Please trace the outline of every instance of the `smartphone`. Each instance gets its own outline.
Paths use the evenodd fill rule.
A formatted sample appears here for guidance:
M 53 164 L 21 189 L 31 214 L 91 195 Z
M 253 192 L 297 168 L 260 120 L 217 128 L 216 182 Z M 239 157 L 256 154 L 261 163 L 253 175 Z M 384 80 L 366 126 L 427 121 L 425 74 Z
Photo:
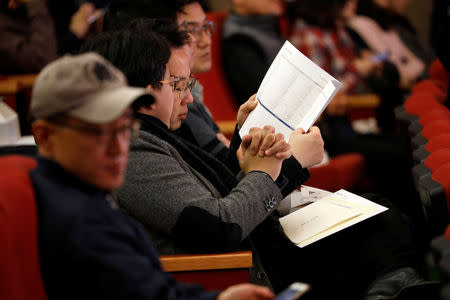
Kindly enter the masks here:
M 376 63 L 382 62 L 386 60 L 389 56 L 390 55 L 389 51 L 383 51 L 385 52 L 380 52 L 373 55 L 372 57 L 372 61 Z
M 293 283 L 286 289 L 278 295 L 276 296 L 274 300 L 292 300 L 300 298 L 300 297 L 308 291 L 311 287 L 310 285 L 305 283 L 300 282 L 297 282 Z

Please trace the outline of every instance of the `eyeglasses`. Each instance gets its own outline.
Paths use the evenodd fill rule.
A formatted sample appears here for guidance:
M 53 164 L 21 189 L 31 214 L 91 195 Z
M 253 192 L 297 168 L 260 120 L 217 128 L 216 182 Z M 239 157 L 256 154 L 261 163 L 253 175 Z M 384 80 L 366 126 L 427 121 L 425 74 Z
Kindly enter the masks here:
M 138 137 L 141 125 L 140 120 L 132 119 L 129 125 L 119 127 L 115 129 L 109 130 L 88 126 L 70 123 L 70 122 L 64 119 L 64 117 L 58 117 L 51 120 L 48 120 L 49 122 L 59 126 L 69 128 L 85 134 L 86 137 L 90 138 L 95 139 L 98 144 L 104 146 L 111 145 L 116 138 L 123 140 L 129 141 L 133 137 Z
M 173 91 L 177 93 L 178 90 L 180 99 L 182 99 L 186 96 L 188 89 L 190 92 L 194 88 L 197 81 L 196 77 L 190 76 L 189 78 L 185 86 L 181 86 L 182 82 L 186 81 L 187 79 L 184 77 L 180 77 L 171 75 L 171 81 L 167 82 L 167 83 L 172 85 L 173 87 Z
M 197 40 L 202 38 L 202 33 L 208 34 L 206 35 L 212 36 L 215 31 L 216 25 L 213 21 L 205 21 L 202 25 L 198 25 L 195 23 L 185 23 L 181 24 L 182 29 L 186 31 L 197 39 Z

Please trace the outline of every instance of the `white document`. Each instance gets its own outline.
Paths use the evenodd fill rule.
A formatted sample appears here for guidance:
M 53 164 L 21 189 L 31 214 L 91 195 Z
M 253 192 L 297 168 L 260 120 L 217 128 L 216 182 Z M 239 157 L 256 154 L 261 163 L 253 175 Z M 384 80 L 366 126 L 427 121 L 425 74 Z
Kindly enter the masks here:
M 344 190 L 340 190 L 292 213 L 279 219 L 285 233 L 291 241 L 300 247 L 304 247 L 310 244 L 373 216 L 387 210 L 387 208 L 361 197 Z
M 342 84 L 306 57 L 287 40 L 274 60 L 271 66 L 265 76 L 259 88 L 256 96 L 258 103 L 257 107 L 250 114 L 240 130 L 241 137 L 248 133 L 251 127 L 258 127 L 262 128 L 266 125 L 271 125 L 275 127 L 276 132 L 280 132 L 284 134 L 286 140 L 289 140 L 290 133 L 297 128 L 303 128 L 306 132 L 311 127 L 332 99 L 342 86 Z

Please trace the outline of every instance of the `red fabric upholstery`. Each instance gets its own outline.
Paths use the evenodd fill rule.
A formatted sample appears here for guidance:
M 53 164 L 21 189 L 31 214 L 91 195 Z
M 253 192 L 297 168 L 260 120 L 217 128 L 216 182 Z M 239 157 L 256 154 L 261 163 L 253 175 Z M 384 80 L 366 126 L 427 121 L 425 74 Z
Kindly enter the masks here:
M 413 95 L 422 94 L 427 94 L 431 96 L 436 99 L 439 103 L 444 103 L 446 99 L 446 94 L 443 89 L 439 86 L 433 80 L 429 79 L 430 80 L 425 80 L 421 81 L 414 85 L 412 92 Z
M 449 224 L 446 229 L 445 232 L 445 237 L 448 238 L 446 239 L 450 241 L 450 224 Z
M 37 228 L 37 217 L 33 186 L 29 176 L 29 171 L 35 167 L 36 163 L 32 158 L 17 156 L 5 156 L 0 158 L 0 265 L 0 299 L 15 300 L 33 299 L 37 300 L 46 299 L 44 288 L 40 272 L 38 253 Z
M 438 109 L 433 109 L 429 111 L 421 116 L 420 117 L 418 122 L 422 125 L 426 125 L 435 120 L 450 120 L 450 112 L 448 109 L 444 108 L 436 108 Z
M 208 19 L 214 21 L 216 24 L 216 31 L 212 37 L 212 43 L 211 47 L 212 53 L 212 66 L 211 70 L 205 73 L 195 75 L 204 88 L 204 102 L 211 112 L 215 121 L 232 120 L 236 120 L 238 106 L 231 92 L 226 79 L 222 62 L 221 43 L 223 23 L 229 14 L 225 12 L 212 12 L 208 14 Z
M 424 164 L 424 165 L 428 167 L 432 172 L 438 169 L 443 165 L 447 163 L 450 163 L 450 148 L 443 148 L 433 152 L 425 159 Z
M 450 122 L 447 120 L 436 120 L 426 125 L 421 132 L 422 137 L 426 138 L 428 140 L 443 133 L 450 133 Z
M 450 148 L 450 132 L 446 133 L 440 134 L 430 139 L 426 145 L 425 145 L 424 149 L 430 153 L 443 148 Z
M 308 169 L 312 177 L 304 184 L 333 192 L 341 189 L 350 189 L 358 184 L 364 176 L 364 163 L 365 165 L 364 157 L 358 153 L 348 153 L 339 155 L 330 160 L 328 164 L 318 167 Z
M 445 93 L 447 93 L 449 80 L 449 76 L 442 63 L 439 59 L 437 59 L 431 64 L 430 65 L 428 71 L 428 77 L 433 80 L 442 88 Z
M 405 110 L 407 114 L 414 115 L 420 115 L 424 113 L 425 112 L 442 107 L 444 107 L 442 104 L 438 103 L 436 99 L 432 96 L 425 94 L 416 94 L 418 95 L 413 95 L 407 98 L 407 99 L 404 103 Z

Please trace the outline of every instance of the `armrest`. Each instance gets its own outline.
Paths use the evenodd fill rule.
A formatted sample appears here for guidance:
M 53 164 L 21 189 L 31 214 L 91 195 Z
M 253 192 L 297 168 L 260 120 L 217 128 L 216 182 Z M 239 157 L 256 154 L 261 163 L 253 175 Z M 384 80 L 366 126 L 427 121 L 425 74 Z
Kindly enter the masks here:
M 216 122 L 220 130 L 220 132 L 227 136 L 228 135 L 233 135 L 235 129 L 236 123 L 237 122 L 233 120 L 231 121 L 218 121 Z
M 0 80 L 0 95 L 8 95 L 15 94 L 20 90 L 20 86 L 18 81 L 17 80 L 7 79 L 5 80 Z
M 380 104 L 380 99 L 378 95 L 374 94 L 357 94 L 353 95 L 347 95 L 347 104 L 349 109 L 358 108 L 377 108 Z
M 23 88 L 32 88 L 36 79 L 37 75 L 38 74 L 24 74 L 22 75 L 15 75 L 7 76 L 7 79 L 12 80 L 14 80 L 18 82 L 20 87 Z
M 160 256 L 160 259 L 163 269 L 168 272 L 194 271 L 207 270 L 239 269 L 252 267 L 252 251 L 240 251 L 239 252 L 235 252 L 215 254 L 194 254 L 172 255 L 164 255 Z

